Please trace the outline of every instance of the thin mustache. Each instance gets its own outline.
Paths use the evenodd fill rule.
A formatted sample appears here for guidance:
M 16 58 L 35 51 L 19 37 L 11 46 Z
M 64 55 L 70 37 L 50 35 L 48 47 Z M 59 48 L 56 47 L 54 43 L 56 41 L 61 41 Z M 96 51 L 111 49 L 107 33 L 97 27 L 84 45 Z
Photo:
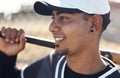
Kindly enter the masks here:
M 55 38 L 56 37 L 64 37 L 64 34 L 60 33 L 53 33 L 53 37 Z

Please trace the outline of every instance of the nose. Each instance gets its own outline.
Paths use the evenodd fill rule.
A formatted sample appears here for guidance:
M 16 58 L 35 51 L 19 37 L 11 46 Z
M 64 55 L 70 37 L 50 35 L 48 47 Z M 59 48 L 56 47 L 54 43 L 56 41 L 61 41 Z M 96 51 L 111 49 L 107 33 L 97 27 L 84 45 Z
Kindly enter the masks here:
M 60 31 L 60 24 L 55 20 L 53 20 L 50 25 L 49 27 L 49 31 L 52 32 L 56 32 Z

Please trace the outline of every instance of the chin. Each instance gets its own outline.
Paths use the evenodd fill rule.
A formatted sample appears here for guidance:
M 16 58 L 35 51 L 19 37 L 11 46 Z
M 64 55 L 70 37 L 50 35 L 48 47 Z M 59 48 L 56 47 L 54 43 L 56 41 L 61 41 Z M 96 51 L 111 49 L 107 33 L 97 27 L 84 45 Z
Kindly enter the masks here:
M 69 53 L 69 49 L 56 49 L 55 52 L 57 55 L 67 55 Z

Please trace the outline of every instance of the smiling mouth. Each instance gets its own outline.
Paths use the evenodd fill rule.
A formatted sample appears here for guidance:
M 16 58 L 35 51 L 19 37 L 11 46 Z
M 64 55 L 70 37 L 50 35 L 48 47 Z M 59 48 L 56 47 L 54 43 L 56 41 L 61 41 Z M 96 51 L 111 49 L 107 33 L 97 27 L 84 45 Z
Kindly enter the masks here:
M 62 38 L 55 38 L 55 41 L 58 42 L 65 40 L 65 39 L 61 37 Z
M 64 36 L 59 36 L 61 35 L 57 36 L 59 35 L 55 36 L 54 35 L 55 42 L 55 46 L 57 47 L 61 46 L 59 45 L 67 38 Z

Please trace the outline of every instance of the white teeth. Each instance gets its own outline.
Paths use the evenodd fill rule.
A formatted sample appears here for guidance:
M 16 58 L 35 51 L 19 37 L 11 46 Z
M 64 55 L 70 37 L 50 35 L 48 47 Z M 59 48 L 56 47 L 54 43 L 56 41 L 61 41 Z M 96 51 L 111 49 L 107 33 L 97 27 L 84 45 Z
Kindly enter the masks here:
M 56 41 L 61 41 L 65 39 L 62 38 L 55 38 Z

